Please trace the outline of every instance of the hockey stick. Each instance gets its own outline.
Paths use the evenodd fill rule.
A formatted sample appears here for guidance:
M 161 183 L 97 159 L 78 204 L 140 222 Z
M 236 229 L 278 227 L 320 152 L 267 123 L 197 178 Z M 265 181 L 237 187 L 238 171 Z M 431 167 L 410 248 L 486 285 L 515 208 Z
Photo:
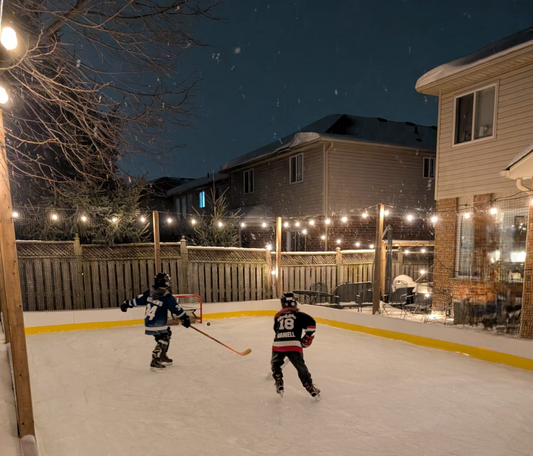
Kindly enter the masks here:
M 242 356 L 245 356 L 251 353 L 251 349 L 247 349 L 243 352 L 238 351 L 221 342 L 209 335 L 197 328 L 191 325 L 190 327 L 205 336 L 209 338 L 223 346 L 236 353 Z

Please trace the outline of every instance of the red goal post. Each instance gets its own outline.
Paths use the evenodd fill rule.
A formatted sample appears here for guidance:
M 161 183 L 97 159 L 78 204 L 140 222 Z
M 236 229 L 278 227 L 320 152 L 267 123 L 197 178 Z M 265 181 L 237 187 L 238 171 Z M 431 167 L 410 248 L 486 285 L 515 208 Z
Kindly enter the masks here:
M 192 322 L 197 322 L 202 323 L 203 315 L 203 301 L 200 295 L 192 294 L 175 294 L 174 296 L 177 300 L 180 306 L 184 309 L 191 319 Z

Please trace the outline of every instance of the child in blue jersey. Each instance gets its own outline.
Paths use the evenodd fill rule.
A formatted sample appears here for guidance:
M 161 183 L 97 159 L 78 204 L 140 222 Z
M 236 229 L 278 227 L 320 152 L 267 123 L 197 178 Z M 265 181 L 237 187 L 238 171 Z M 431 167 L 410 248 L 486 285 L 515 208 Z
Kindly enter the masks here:
M 156 346 L 152 353 L 152 360 L 150 365 L 153 370 L 162 370 L 168 365 L 172 364 L 172 359 L 168 358 L 167 354 L 172 333 L 167 323 L 168 311 L 182 320 L 182 324 L 187 329 L 190 325 L 190 319 L 174 297 L 170 289 L 170 278 L 166 273 L 162 272 L 155 275 L 155 282 L 151 289 L 133 299 L 124 302 L 120 307 L 124 313 L 130 308 L 142 305 L 146 305 L 145 318 L 145 334 L 155 336 Z

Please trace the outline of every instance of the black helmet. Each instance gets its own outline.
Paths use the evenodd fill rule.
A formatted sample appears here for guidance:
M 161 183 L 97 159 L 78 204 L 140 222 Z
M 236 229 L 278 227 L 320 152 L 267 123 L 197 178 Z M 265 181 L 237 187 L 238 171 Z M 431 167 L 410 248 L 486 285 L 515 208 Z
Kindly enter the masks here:
M 290 292 L 286 292 L 288 293 L 284 293 L 281 299 L 281 303 L 283 308 L 289 308 L 291 307 L 296 308 L 298 304 L 297 298 L 295 297 L 294 293 Z
M 170 288 L 171 284 L 170 283 L 171 278 L 170 277 L 167 273 L 161 272 L 162 273 L 158 273 L 155 277 L 154 288 Z

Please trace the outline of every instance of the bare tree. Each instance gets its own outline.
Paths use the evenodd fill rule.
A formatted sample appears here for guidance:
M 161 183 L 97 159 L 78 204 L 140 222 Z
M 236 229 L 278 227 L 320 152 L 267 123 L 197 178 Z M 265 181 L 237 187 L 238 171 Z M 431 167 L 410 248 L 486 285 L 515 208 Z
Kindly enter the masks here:
M 10 92 L 11 101 L 4 109 L 7 151 L 15 183 L 30 180 L 40 183 L 43 194 L 64 192 L 66 187 L 83 181 L 84 192 L 99 193 L 118 172 L 117 162 L 127 154 L 152 153 L 159 155 L 174 151 L 176 147 L 162 142 L 162 131 L 188 125 L 193 110 L 188 101 L 188 97 L 199 78 L 193 74 L 182 74 L 179 70 L 179 58 L 189 47 L 202 45 L 192 35 L 198 19 L 211 18 L 211 11 L 216 2 L 172 0 L 5 0 L 3 25 L 12 25 L 18 32 L 20 44 L 16 52 L 1 52 L 0 79 Z M 18 191 L 21 203 L 27 196 L 22 186 Z

